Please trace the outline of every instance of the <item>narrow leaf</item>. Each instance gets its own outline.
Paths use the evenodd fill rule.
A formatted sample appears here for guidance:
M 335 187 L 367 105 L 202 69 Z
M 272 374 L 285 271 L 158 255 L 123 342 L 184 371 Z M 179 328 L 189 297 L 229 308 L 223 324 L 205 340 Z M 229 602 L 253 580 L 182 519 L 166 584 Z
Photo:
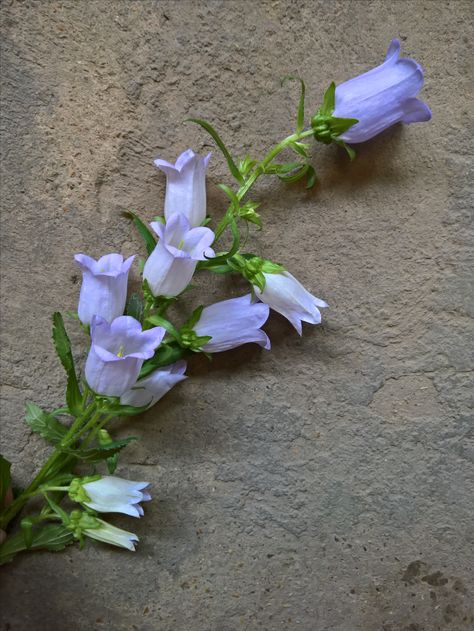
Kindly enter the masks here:
M 0 506 L 1 508 L 4 499 L 9 488 L 11 484 L 11 475 L 10 471 L 11 467 L 11 463 L 2 456 L 0 454 Z
M 159 367 L 166 366 L 176 362 L 184 356 L 185 352 L 176 342 L 174 342 L 167 344 L 162 344 L 157 350 L 152 358 L 144 362 L 140 372 L 139 379 L 146 377 Z
M 315 169 L 310 165 L 308 165 L 308 169 L 306 175 L 307 175 L 306 188 L 307 189 L 308 189 L 312 188 L 315 184 L 317 180 L 317 175 Z
M 310 165 L 304 163 L 295 173 L 287 175 L 278 175 L 279 179 L 284 182 L 289 183 L 293 183 L 298 181 L 308 172 Z
M 223 154 L 227 162 L 230 171 L 233 176 L 239 183 L 243 183 L 243 178 L 239 170 L 224 143 L 217 132 L 208 122 L 201 119 L 196 119 L 192 118 L 190 119 L 186 119 L 190 122 L 196 123 L 205 129 L 211 136 Z
M 156 246 L 156 241 L 154 236 L 150 229 L 148 228 L 134 212 L 130 211 L 125 211 L 121 213 L 126 218 L 130 219 L 137 229 L 145 244 L 149 256 L 153 251 Z
M 177 341 L 180 341 L 181 337 L 177 329 L 166 319 L 158 315 L 151 315 L 145 320 L 149 323 L 163 328 Z
M 74 366 L 74 362 L 71 350 L 71 346 L 69 338 L 65 329 L 62 315 L 58 312 L 53 313 L 53 340 L 56 351 L 61 362 L 68 376 L 66 399 L 70 412 L 77 417 L 81 410 L 81 395 Z
M 297 114 L 296 132 L 298 133 L 302 131 L 304 127 L 304 121 L 305 99 L 305 92 L 306 90 L 304 81 L 300 77 L 288 76 L 282 80 L 282 85 L 288 80 L 299 81 L 301 86 L 301 90 L 300 97 Z
M 127 302 L 125 310 L 125 315 L 130 316 L 134 318 L 140 322 L 143 320 L 144 306 L 143 301 L 141 297 L 138 293 L 132 293 L 130 297 Z

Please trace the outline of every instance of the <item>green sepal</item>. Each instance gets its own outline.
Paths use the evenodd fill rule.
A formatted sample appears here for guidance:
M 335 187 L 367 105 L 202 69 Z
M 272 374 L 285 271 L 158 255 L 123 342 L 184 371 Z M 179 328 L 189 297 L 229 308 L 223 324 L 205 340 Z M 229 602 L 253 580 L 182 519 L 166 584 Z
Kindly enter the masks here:
M 8 490 L 11 485 L 11 463 L 0 454 L 0 508 Z
M 221 274 L 225 274 L 234 271 L 228 263 L 219 264 L 219 263 L 213 265 L 211 261 L 200 261 L 196 269 L 201 270 L 205 269 L 214 273 Z
M 199 125 L 205 129 L 211 136 L 223 154 L 227 162 L 230 171 L 234 178 L 241 184 L 243 183 L 244 179 L 235 163 L 230 154 L 224 143 L 217 132 L 208 122 L 201 119 L 189 118 L 187 121 L 195 123 Z
M 159 223 L 163 225 L 166 225 L 166 220 L 164 216 L 158 215 L 160 216 L 154 216 L 153 219 L 154 221 Z
M 330 126 L 331 132 L 333 136 L 339 136 L 346 131 L 351 127 L 359 122 L 359 120 L 354 118 L 349 118 L 331 117 L 329 124 Z
M 143 363 L 139 376 L 139 379 L 146 377 L 158 368 L 172 364 L 181 359 L 185 353 L 184 349 L 175 342 L 169 343 L 162 343 L 155 353 L 153 357 Z
M 29 547 L 26 546 L 22 533 L 13 536 L 9 536 L 0 547 L 0 565 L 12 561 L 17 553 L 27 550 L 38 550 L 45 549 L 51 551 L 59 551 L 63 549 L 74 542 L 74 535 L 68 528 L 61 524 L 47 524 L 38 529 L 34 529 Z
M 201 305 L 194 309 L 190 317 L 182 328 L 192 330 L 199 320 L 201 316 L 204 307 L 205 306 Z
M 153 251 L 156 246 L 156 241 L 154 236 L 152 232 L 133 211 L 124 211 L 120 214 L 126 218 L 132 221 L 137 229 L 145 244 L 148 255 L 150 255 Z
M 255 202 L 247 201 L 239 210 L 239 216 L 246 221 L 257 225 L 261 230 L 262 226 L 262 221 L 260 215 L 256 211 L 260 204 Z
M 281 265 L 268 260 L 264 260 L 261 268 L 262 272 L 266 273 L 275 274 L 280 274 L 284 272 L 285 270 L 284 266 Z
M 306 184 L 305 188 L 308 189 L 312 188 L 316 183 L 317 181 L 317 175 L 315 170 L 313 166 L 312 165 L 308 165 L 308 169 L 306 175 L 307 177 Z
M 335 108 L 335 93 L 336 87 L 335 82 L 332 82 L 326 91 L 323 98 L 323 103 L 319 111 L 322 116 L 331 116 Z
M 140 295 L 136 293 L 132 293 L 127 302 L 125 310 L 125 315 L 130 316 L 142 323 L 143 319 L 144 309 L 144 304 L 142 299 Z
M 56 351 L 61 362 L 67 374 L 67 380 L 66 401 L 69 409 L 72 415 L 77 416 L 81 413 L 82 405 L 82 396 L 80 391 L 74 366 L 74 362 L 72 354 L 70 341 L 64 326 L 64 322 L 62 316 L 58 311 L 53 314 L 53 340 Z
M 305 97 L 305 93 L 306 89 L 304 81 L 301 78 L 292 76 L 286 76 L 281 80 L 282 87 L 287 80 L 298 81 L 300 82 L 301 89 L 299 103 L 297 112 L 296 131 L 298 134 L 303 130 L 304 126 Z
M 347 144 L 343 141 L 339 140 L 335 143 L 345 149 L 351 161 L 353 161 L 354 160 L 356 156 L 356 152 L 354 148 Z
M 56 417 L 43 411 L 40 407 L 33 403 L 27 401 L 26 406 L 26 413 L 25 420 L 32 431 L 37 433 L 53 445 L 59 444 L 66 434 L 68 430 L 66 426 L 59 422 Z

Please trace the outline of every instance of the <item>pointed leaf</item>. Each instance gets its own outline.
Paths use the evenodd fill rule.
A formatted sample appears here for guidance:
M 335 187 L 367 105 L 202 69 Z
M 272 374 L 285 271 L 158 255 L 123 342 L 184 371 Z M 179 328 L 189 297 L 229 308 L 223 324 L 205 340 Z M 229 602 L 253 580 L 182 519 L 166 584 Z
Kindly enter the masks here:
M 63 366 L 67 374 L 68 379 L 67 383 L 66 402 L 71 413 L 76 416 L 81 412 L 81 395 L 74 366 L 74 362 L 72 354 L 70 341 L 65 329 L 62 315 L 58 312 L 53 313 L 53 340 L 56 351 Z
M 125 217 L 131 220 L 137 229 L 145 244 L 147 252 L 150 255 L 156 247 L 156 240 L 152 232 L 141 220 L 134 212 L 130 211 L 125 211 L 120 214 Z
M 243 178 L 239 170 L 226 147 L 224 143 L 215 129 L 206 121 L 199 119 L 186 119 L 190 122 L 196 123 L 205 129 L 211 136 L 223 154 L 227 162 L 230 171 L 233 176 L 239 183 L 243 183 Z
M 319 113 L 324 116 L 331 116 L 335 108 L 335 94 L 336 86 L 334 82 L 332 82 L 324 94 L 322 107 L 320 109 Z
M 1 507 L 7 492 L 11 485 L 11 475 L 10 471 L 11 467 L 11 463 L 2 456 L 0 454 L 0 507 Z
M 165 329 L 169 335 L 171 335 L 176 341 L 180 341 L 181 337 L 177 329 L 165 318 L 155 314 L 150 316 L 146 318 L 146 322 Z
M 306 90 L 304 81 L 301 78 L 293 76 L 286 76 L 282 81 L 282 85 L 288 80 L 299 81 L 301 86 L 301 90 L 300 97 L 297 114 L 296 129 L 297 134 L 302 131 L 304 126 L 304 120 L 305 98 L 305 90 Z

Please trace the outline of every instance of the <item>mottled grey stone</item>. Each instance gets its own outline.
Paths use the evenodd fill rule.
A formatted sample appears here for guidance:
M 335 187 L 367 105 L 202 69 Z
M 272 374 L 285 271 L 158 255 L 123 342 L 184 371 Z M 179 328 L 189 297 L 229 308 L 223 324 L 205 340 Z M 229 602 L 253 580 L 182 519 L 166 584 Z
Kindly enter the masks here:
M 141 540 L 136 555 L 98 545 L 26 556 L 1 569 L 1 628 L 5 631 L 107 630 L 216 631 L 301 629 L 307 631 L 461 631 L 473 628 L 473 452 L 472 125 L 470 91 L 472 76 L 472 11 L 469 1 L 309 1 L 186 0 L 171 2 L 100 0 L 3 2 L 2 77 L 2 381 L 1 451 L 12 461 L 15 484 L 24 484 L 48 453 L 48 447 L 22 423 L 25 399 L 50 409 L 62 401 L 65 383 L 50 341 L 50 314 L 76 308 L 79 278 L 71 255 L 80 250 L 95 255 L 118 249 L 128 256 L 142 246 L 119 212 L 130 208 L 149 218 L 163 209 L 164 179 L 151 162 L 158 155 L 170 159 L 189 146 L 203 152 L 213 146 L 202 130 L 182 121 L 194 115 L 214 123 L 235 154 L 260 154 L 293 128 L 297 96 L 297 85 L 279 86 L 280 77 L 297 73 L 308 82 L 308 106 L 315 111 L 330 80 L 342 81 L 379 63 L 392 36 L 400 36 L 405 54 L 416 57 L 426 69 L 425 99 L 434 111 L 430 124 L 393 128 L 362 147 L 354 164 L 333 147 L 316 146 L 314 164 L 322 181 L 314 191 L 269 180 L 258 183 L 253 198 L 261 200 L 265 231 L 251 234 L 252 248 L 282 262 L 330 306 L 320 327 L 306 327 L 301 340 L 282 318 L 273 316 L 267 328 L 274 344 L 270 354 L 251 347 L 192 363 L 189 378 L 142 418 L 117 424 L 116 434 L 144 437 L 124 452 L 118 474 L 152 482 L 154 498 L 141 522 L 118 518 L 113 521 L 137 532 Z M 217 215 L 225 209 L 225 198 L 216 185 L 229 177 L 216 150 L 209 171 L 209 208 Z M 199 279 L 202 300 L 240 293 L 242 285 L 222 278 Z M 71 320 L 68 324 L 79 364 L 85 357 L 84 336 Z M 188 295 L 185 307 L 196 305 L 197 292 Z

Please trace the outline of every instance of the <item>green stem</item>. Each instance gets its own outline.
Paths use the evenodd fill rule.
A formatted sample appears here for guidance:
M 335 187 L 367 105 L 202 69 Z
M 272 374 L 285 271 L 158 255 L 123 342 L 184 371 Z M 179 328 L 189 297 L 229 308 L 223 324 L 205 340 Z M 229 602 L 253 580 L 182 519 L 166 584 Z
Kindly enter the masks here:
M 51 470 L 65 454 L 63 452 L 64 448 L 69 447 L 77 438 L 76 432 L 96 408 L 96 403 L 92 402 L 76 419 L 71 426 L 69 430 L 43 466 L 25 490 L 13 501 L 0 518 L 0 528 L 4 530 L 11 520 L 17 515 L 31 495 L 32 495 L 48 476 Z
M 259 177 L 265 173 L 265 169 L 274 159 L 279 153 L 292 143 L 313 135 L 313 129 L 295 133 L 285 138 L 272 149 L 269 152 L 259 164 L 258 163 L 250 175 L 240 187 L 236 193 L 238 200 L 242 200 Z M 232 219 L 231 210 L 232 206 L 230 206 L 224 217 L 219 223 L 215 231 L 215 239 L 214 244 L 218 240 Z

